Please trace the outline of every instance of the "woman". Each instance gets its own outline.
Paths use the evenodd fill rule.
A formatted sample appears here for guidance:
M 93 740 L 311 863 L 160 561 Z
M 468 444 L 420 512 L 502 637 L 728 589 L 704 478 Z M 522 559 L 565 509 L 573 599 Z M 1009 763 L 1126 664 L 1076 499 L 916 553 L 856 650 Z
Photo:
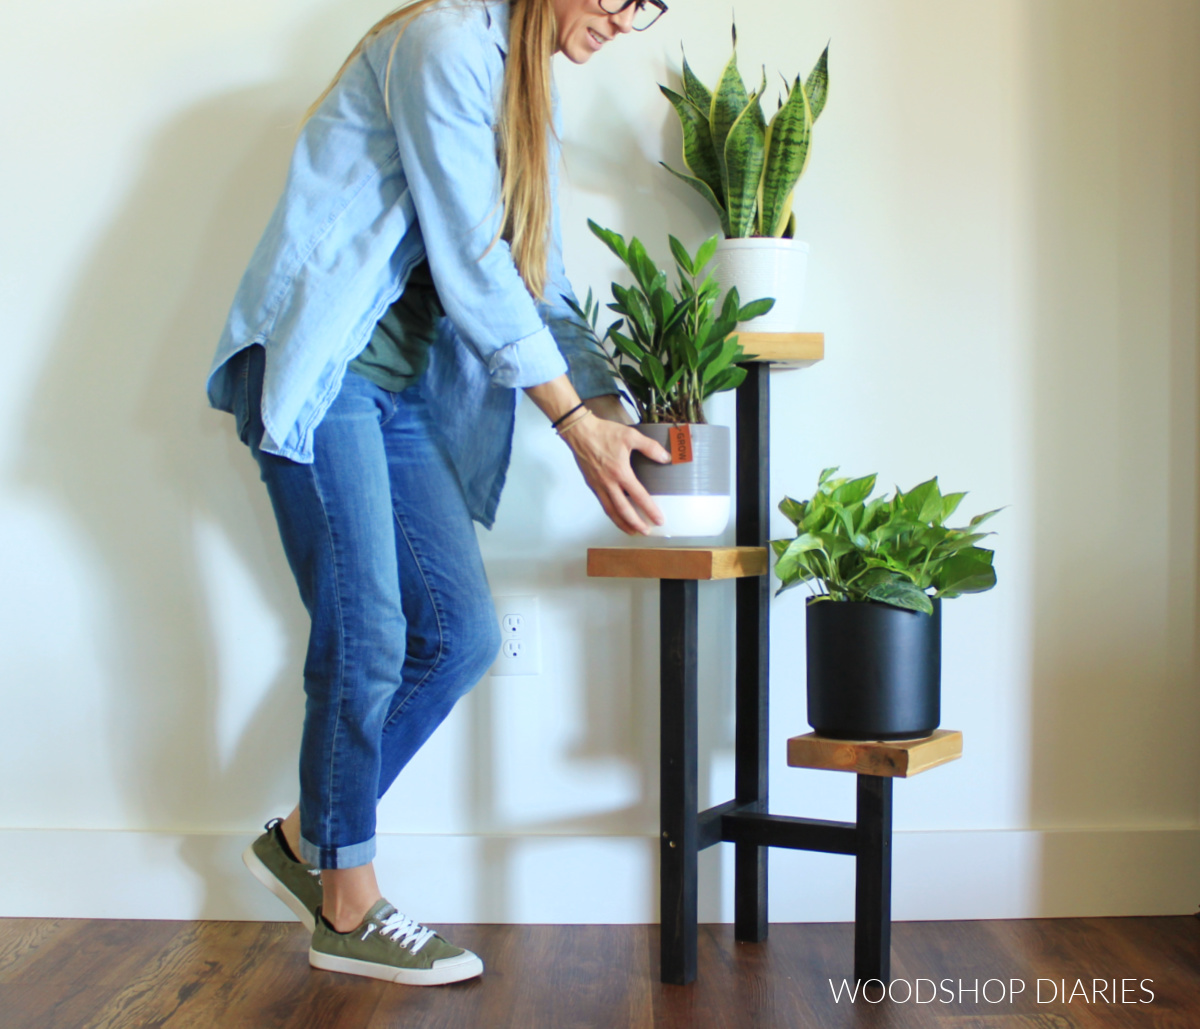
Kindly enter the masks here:
M 549 60 L 556 51 L 581 64 L 618 35 L 648 25 L 666 8 L 657 0 L 421 0 L 381 20 L 362 40 L 307 118 L 296 146 L 285 191 L 239 287 L 207 384 L 212 405 L 232 413 L 267 486 L 287 556 L 312 622 L 304 674 L 306 706 L 300 756 L 301 802 L 285 820 L 273 820 L 243 856 L 251 871 L 313 930 L 310 963 L 316 967 L 426 986 L 480 975 L 481 960 L 399 913 L 382 897 L 373 872 L 376 803 L 409 760 L 494 660 L 499 633 L 471 519 L 491 526 L 509 459 L 516 388 L 523 388 L 572 450 L 583 477 L 615 524 L 630 533 L 646 532 L 645 515 L 662 522 L 656 506 L 630 473 L 631 450 L 665 462 L 667 452 L 629 426 L 607 371 L 570 319 L 554 204 L 558 154 Z

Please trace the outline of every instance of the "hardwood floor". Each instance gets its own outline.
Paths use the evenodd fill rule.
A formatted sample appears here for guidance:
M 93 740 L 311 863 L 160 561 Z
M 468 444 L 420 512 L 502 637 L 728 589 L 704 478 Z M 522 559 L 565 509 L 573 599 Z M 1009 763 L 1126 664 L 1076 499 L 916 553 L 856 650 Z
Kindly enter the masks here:
M 297 923 L 190 922 L 0 919 L 0 1026 L 4 1029 L 285 1029 L 352 1029 L 395 1026 L 447 1029 L 624 1029 L 628 1027 L 831 1029 L 862 1027 L 886 1029 L 1079 1029 L 1141 1027 L 1184 1029 L 1200 1028 L 1200 921 L 1193 917 L 900 923 L 893 927 L 893 1000 L 875 1004 L 832 997 L 830 981 L 840 986 L 851 964 L 851 926 L 844 924 L 774 925 L 765 944 L 737 944 L 728 925 L 701 926 L 699 980 L 689 987 L 665 986 L 657 981 L 657 926 L 539 926 L 463 925 L 446 928 L 449 938 L 482 954 L 488 969 L 483 979 L 447 987 L 411 988 L 309 970 L 306 935 Z M 1113 1003 L 1112 979 L 1127 980 L 1126 1004 Z M 958 996 L 959 981 L 968 990 L 991 979 L 984 997 Z M 908 985 L 921 978 L 920 992 L 921 1005 L 904 999 Z M 1010 999 L 1008 981 L 1023 980 L 1025 991 Z

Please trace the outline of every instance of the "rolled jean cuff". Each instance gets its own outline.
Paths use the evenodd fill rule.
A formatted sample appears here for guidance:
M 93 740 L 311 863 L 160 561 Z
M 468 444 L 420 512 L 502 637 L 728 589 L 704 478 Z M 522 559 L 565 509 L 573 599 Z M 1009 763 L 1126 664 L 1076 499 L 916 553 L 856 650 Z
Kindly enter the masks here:
M 376 851 L 376 840 L 374 836 L 363 842 L 341 847 L 318 847 L 302 836 L 300 842 L 300 858 L 314 867 L 322 869 L 336 869 L 356 867 L 368 864 L 374 859 Z

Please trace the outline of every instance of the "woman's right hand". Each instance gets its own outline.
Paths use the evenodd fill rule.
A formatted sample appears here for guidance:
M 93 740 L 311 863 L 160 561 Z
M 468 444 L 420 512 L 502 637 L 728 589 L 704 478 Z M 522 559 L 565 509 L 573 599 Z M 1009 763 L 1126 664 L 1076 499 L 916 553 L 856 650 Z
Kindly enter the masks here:
M 586 483 L 596 496 L 605 512 L 617 527 L 627 534 L 647 534 L 651 528 L 642 518 L 647 518 L 659 526 L 665 520 L 656 504 L 632 471 L 630 454 L 636 450 L 652 460 L 668 464 L 671 456 L 661 445 L 630 426 L 596 416 L 589 411 L 587 415 L 568 425 L 560 434 L 570 447 Z

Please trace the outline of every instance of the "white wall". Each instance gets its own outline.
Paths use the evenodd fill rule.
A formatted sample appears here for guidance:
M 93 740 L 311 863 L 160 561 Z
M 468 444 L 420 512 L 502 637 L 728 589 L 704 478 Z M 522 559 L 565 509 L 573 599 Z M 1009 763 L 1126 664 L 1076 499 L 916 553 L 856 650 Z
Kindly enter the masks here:
M 952 603 L 946 614 L 944 724 L 966 732 L 963 761 L 897 786 L 896 916 L 904 919 L 1193 911 L 1200 885 L 1200 762 L 1196 689 L 1197 289 L 1200 14 L 1185 0 L 821 0 L 784 4 L 739 4 L 742 71 L 804 72 L 832 38 L 832 93 L 797 200 L 800 235 L 811 243 L 808 322 L 828 335 L 824 365 L 773 375 L 773 494 L 806 494 L 829 463 L 906 487 L 933 473 L 970 493 L 965 512 L 1010 505 L 996 522 L 998 589 Z M 261 486 L 226 417 L 205 409 L 202 380 L 232 292 L 278 192 L 297 118 L 383 4 L 377 0 L 67 0 L 0 8 L 0 79 L 6 142 L 0 153 L 0 293 L 6 369 L 0 380 L 0 784 L 0 915 L 279 917 L 283 912 L 243 874 L 236 854 L 263 820 L 293 803 L 304 623 Z M 538 413 L 522 405 L 516 459 L 495 532 L 480 534 L 495 592 L 541 597 L 544 674 L 484 681 L 405 773 L 381 809 L 381 878 L 392 896 L 431 921 L 647 921 L 656 918 L 656 593 L 650 584 L 586 580 L 585 547 L 619 541 Z M 675 75 L 681 39 L 697 72 L 712 81 L 728 53 L 728 4 L 683 0 L 654 31 L 616 44 L 584 68 L 558 68 L 567 122 L 564 215 L 568 267 L 579 290 L 605 292 L 616 267 L 586 231 L 586 217 L 644 237 L 661 258 L 668 230 L 694 245 L 714 230 L 708 211 L 655 163 L 679 160 L 675 119 L 654 85 Z M 783 741 L 804 729 L 800 593 L 774 603 L 772 803 L 779 812 L 851 819 L 852 777 L 786 769 Z M 731 585 L 702 588 L 702 792 L 715 803 L 732 795 Z M 773 919 L 845 919 L 852 914 L 851 862 L 841 857 L 773 854 Z M 731 856 L 719 847 L 702 855 L 703 917 L 730 918 Z M 71 875 L 84 856 L 102 862 L 104 877 Z

